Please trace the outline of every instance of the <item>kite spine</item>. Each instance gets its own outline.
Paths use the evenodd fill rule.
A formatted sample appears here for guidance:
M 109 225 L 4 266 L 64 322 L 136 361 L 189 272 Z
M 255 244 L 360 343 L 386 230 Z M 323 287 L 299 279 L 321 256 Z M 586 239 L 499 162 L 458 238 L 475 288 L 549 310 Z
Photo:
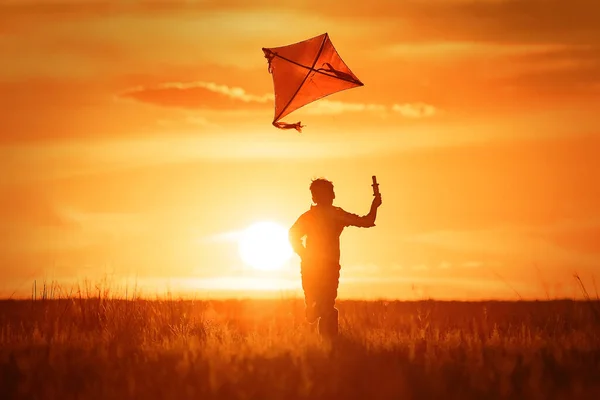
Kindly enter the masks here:
M 364 84 L 359 80 L 355 79 L 350 75 L 342 72 L 335 69 L 328 63 L 324 64 L 329 66 L 329 69 L 321 68 L 317 69 L 306 66 L 272 51 L 268 49 L 263 49 L 267 55 L 265 55 L 269 63 L 268 68 L 269 72 L 272 73 L 271 63 L 273 58 L 277 57 L 300 67 L 317 73 L 326 76 L 338 79 L 352 83 L 356 84 L 358 86 L 363 86 Z M 332 72 L 333 74 L 328 73 L 326 72 Z
M 298 88 L 294 94 L 290 99 L 286 105 L 279 114 L 279 115 L 275 117 L 274 122 L 276 122 L 283 114 L 289 106 L 300 90 L 308 78 L 310 74 L 310 71 L 304 78 L 302 82 L 298 87 Z M 329 35 L 325 34 L 322 42 L 316 57 L 315 58 L 311 67 L 310 70 L 314 70 L 316 63 L 320 56 L 322 52 L 328 36 Z M 298 124 L 300 124 L 299 121 Z

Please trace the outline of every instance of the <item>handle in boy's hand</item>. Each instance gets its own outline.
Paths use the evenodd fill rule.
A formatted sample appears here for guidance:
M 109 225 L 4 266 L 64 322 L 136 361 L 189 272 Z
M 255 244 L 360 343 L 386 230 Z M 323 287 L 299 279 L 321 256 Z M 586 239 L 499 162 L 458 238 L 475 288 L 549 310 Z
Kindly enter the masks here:
M 379 189 L 379 185 L 377 181 L 376 176 L 372 176 L 372 180 L 373 184 L 371 185 L 373 188 L 373 195 L 376 196 L 380 194 Z

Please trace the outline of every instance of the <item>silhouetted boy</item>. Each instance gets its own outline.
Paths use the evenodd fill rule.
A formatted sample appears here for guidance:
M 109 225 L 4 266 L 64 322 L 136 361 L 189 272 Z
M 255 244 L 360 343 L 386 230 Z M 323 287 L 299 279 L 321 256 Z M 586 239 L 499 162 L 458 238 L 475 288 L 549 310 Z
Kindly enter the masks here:
M 349 226 L 353 226 L 366 228 L 375 226 L 375 221 L 378 207 L 382 204 L 381 196 L 378 192 L 374 197 L 369 214 L 362 216 L 350 213 L 332 205 L 335 197 L 333 183 L 325 179 L 317 179 L 312 181 L 310 188 L 314 205 L 308 211 L 301 215 L 290 229 L 289 236 L 291 246 L 301 259 L 301 274 L 306 306 L 306 318 L 309 324 L 319 320 L 318 328 L 321 335 L 330 337 L 338 334 L 338 311 L 335 306 L 340 273 L 340 245 L 339 238 L 344 228 Z M 306 235 L 306 241 L 304 246 L 301 239 Z

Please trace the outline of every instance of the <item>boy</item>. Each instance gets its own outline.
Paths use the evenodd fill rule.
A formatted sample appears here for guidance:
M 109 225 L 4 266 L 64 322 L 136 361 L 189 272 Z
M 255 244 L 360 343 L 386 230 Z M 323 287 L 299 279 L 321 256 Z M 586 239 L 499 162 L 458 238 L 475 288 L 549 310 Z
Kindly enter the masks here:
M 319 332 L 322 336 L 333 337 L 338 334 L 338 311 L 335 306 L 340 273 L 340 245 L 339 238 L 344 228 L 348 226 L 353 226 L 366 228 L 374 227 L 378 208 L 382 203 L 381 195 L 377 192 L 372 202 L 370 212 L 364 216 L 349 213 L 338 207 L 332 206 L 335 198 L 333 183 L 325 179 L 317 179 L 312 181 L 310 188 L 314 205 L 306 212 L 300 216 L 290 229 L 289 238 L 292 248 L 301 257 L 301 274 L 306 306 L 306 318 L 309 324 L 319 320 L 318 326 Z M 303 246 L 302 239 L 306 235 L 306 242 Z

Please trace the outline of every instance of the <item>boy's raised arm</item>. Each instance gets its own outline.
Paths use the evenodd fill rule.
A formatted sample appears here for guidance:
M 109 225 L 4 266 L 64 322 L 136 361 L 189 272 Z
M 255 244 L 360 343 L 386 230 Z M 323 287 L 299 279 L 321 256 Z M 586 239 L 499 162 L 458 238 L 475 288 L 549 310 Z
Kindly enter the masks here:
M 367 215 L 362 216 L 344 211 L 343 212 L 343 216 L 344 226 L 351 226 L 368 228 L 369 227 L 374 227 L 377 214 L 377 209 L 382 203 L 381 195 L 377 194 L 374 198 L 369 212 Z

